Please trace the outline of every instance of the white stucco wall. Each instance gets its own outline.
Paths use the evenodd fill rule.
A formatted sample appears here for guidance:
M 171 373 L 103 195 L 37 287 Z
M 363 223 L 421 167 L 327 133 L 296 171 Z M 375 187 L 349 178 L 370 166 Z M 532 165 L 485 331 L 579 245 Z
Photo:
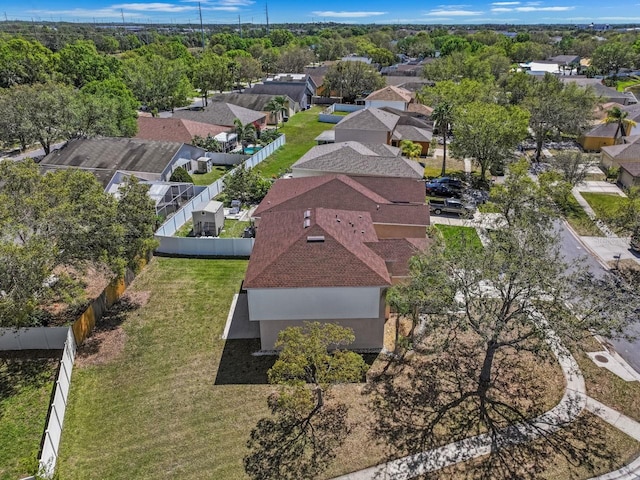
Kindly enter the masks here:
M 365 101 L 366 108 L 377 108 L 390 107 L 398 110 L 405 111 L 406 109 L 407 102 L 401 101 L 394 101 L 374 100 L 369 101 Z
M 381 314 L 381 287 L 326 287 L 324 288 L 286 288 L 248 289 L 248 295 L 249 317 L 251 321 L 308 320 L 318 320 L 378 318 Z

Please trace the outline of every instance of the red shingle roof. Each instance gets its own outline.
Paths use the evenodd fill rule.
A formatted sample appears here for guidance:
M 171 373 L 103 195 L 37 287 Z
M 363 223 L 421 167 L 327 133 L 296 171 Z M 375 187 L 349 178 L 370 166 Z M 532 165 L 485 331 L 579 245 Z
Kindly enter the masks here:
M 390 285 L 391 279 L 384 259 L 373 251 L 367 244 L 378 242 L 370 215 L 366 212 L 348 211 L 317 208 L 309 210 L 309 226 L 305 226 L 305 208 L 294 210 L 265 213 L 262 217 L 244 282 L 246 288 L 360 287 Z M 317 239 L 321 237 L 323 241 L 309 241 L 309 237 Z
M 374 223 L 410 225 L 429 225 L 429 209 L 424 203 L 424 191 L 423 184 L 410 179 L 397 178 L 391 179 L 378 179 L 374 177 L 350 177 L 343 175 L 326 175 L 315 177 L 306 177 L 291 179 L 283 179 L 276 182 L 253 214 L 260 218 L 265 212 L 295 210 L 302 208 L 314 208 L 318 207 L 334 209 L 368 211 Z
M 148 140 L 181 142 L 190 144 L 195 135 L 205 138 L 209 135 L 214 136 L 222 132 L 232 131 L 232 128 L 225 126 L 213 125 L 180 118 L 164 118 L 138 117 L 138 132 L 135 138 Z

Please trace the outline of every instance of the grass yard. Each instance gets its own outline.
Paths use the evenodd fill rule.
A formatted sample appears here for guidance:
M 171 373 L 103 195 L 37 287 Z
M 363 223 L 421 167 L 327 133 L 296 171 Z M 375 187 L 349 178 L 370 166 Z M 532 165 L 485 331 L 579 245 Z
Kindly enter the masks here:
M 242 459 L 248 434 L 258 418 L 267 413 L 266 397 L 271 388 L 265 385 L 269 357 L 251 357 L 245 350 L 245 342 L 235 343 L 220 340 L 233 294 L 238 291 L 247 265 L 245 260 L 215 260 L 155 258 L 129 288 L 130 295 L 141 298 L 142 305 L 128 311 L 120 322 L 123 336 L 119 350 L 108 341 L 91 349 L 110 347 L 111 355 L 99 362 L 89 362 L 81 356 L 74 373 L 59 462 L 60 477 L 66 480 L 79 479 L 165 478 L 196 479 L 202 477 L 232 479 L 243 478 Z
M 188 220 L 185 224 L 176 231 L 174 235 L 176 237 L 187 237 L 192 233 L 193 227 L 193 222 L 192 220 Z
M 615 409 L 640 422 L 640 382 L 627 382 L 608 370 L 598 366 L 582 351 L 593 352 L 601 351 L 605 348 L 594 339 L 590 337 L 582 342 L 580 349 L 574 349 L 574 356 L 580 367 L 584 376 L 588 395 L 608 406 Z
M 246 227 L 250 226 L 250 221 L 240 221 L 232 219 L 225 219 L 224 229 L 219 236 L 221 238 L 241 238 Z
M 471 227 L 447 225 L 443 224 L 436 224 L 434 226 L 444 238 L 445 244 L 448 248 L 455 249 L 482 249 L 482 244 L 475 228 Z
M 561 211 L 567 221 L 577 234 L 581 236 L 602 236 L 602 232 L 601 232 L 572 195 L 569 195 L 566 204 L 560 206 Z
M 421 158 L 419 162 L 425 163 L 424 176 L 428 178 L 439 177 L 441 173 L 442 165 L 442 157 L 434 158 L 430 157 L 428 158 Z M 465 172 L 464 161 L 453 158 L 451 158 L 448 153 L 445 168 L 446 174 L 449 175 L 455 174 L 458 176 L 464 177 Z
M 581 192 L 582 197 L 587 201 L 594 211 L 598 218 L 602 220 L 610 226 L 611 226 L 617 210 L 623 206 L 628 202 L 628 198 L 613 194 L 585 192 Z
M 36 465 L 39 446 L 44 428 L 52 390 L 61 352 L 57 351 L 41 352 L 2 352 L 0 359 L 0 480 L 13 480 L 24 477 L 32 472 L 26 471 Z
M 626 88 L 636 86 L 640 86 L 640 78 L 636 77 L 634 77 L 624 81 L 620 80 L 617 83 L 616 87 L 618 91 L 622 92 L 626 91 Z
M 205 174 L 201 174 L 195 173 L 191 175 L 194 184 L 200 186 L 207 186 L 213 183 L 220 178 L 230 170 L 235 167 L 233 165 L 229 166 L 220 165 L 216 166 L 212 166 L 211 171 Z
M 299 112 L 290 118 L 288 122 L 281 127 L 280 131 L 286 135 L 286 144 L 275 152 L 264 161 L 255 167 L 256 171 L 264 177 L 271 178 L 279 177 L 283 174 L 301 157 L 312 147 L 317 143 L 314 140 L 321 132 L 332 129 L 335 125 L 326 123 L 322 123 L 318 121 L 318 114 L 323 110 L 319 107 L 312 107 L 311 109 Z

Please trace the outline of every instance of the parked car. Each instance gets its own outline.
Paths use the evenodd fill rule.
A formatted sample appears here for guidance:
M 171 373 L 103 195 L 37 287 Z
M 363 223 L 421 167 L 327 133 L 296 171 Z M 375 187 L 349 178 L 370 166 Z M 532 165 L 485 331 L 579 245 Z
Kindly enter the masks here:
M 440 200 L 436 199 L 429 200 L 430 211 L 437 215 L 444 213 L 452 213 L 460 215 L 467 215 L 475 212 L 475 206 L 456 199 L 444 199 Z
M 460 198 L 464 195 L 464 191 L 462 188 L 451 185 L 442 184 L 430 182 L 426 184 L 426 195 L 431 196 L 437 197 L 452 198 Z
M 449 177 L 439 177 L 434 179 L 428 180 L 427 183 L 432 184 L 436 184 L 448 186 L 456 188 L 464 188 L 468 186 L 467 183 L 457 178 Z

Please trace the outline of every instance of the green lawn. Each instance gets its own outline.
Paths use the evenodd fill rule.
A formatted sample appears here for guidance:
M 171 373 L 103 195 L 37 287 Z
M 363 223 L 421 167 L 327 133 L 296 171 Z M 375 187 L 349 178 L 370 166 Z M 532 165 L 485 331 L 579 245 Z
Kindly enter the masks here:
M 618 91 L 623 92 L 628 87 L 634 86 L 636 85 L 640 85 L 640 78 L 636 77 L 626 80 L 622 81 L 618 81 L 616 87 Z
M 572 195 L 569 195 L 565 204 L 558 206 L 567 221 L 576 233 L 581 236 L 602 236 L 602 232 L 601 232 Z
M 258 419 L 267 413 L 266 397 L 271 390 L 265 383 L 270 357 L 253 357 L 247 352 L 257 350 L 260 345 L 250 341 L 224 341 L 220 339 L 234 292 L 239 290 L 247 264 L 245 260 L 219 260 L 155 258 L 129 288 L 134 295 L 149 294 L 147 304 L 126 313 L 122 326 L 125 336 L 123 351 L 102 365 L 83 365 L 81 360 L 74 369 L 69 403 L 62 440 L 59 473 L 62 479 L 199 479 L 203 478 L 230 479 L 244 478 L 242 463 L 248 434 Z
M 174 236 L 177 237 L 187 237 L 192 233 L 193 227 L 193 221 L 190 219 L 181 227 L 175 232 Z
M 191 175 L 194 185 L 205 186 L 209 185 L 214 182 L 220 178 L 232 168 L 235 166 L 212 166 L 211 171 L 205 174 L 199 174 L 195 173 Z
M 453 249 L 482 249 L 482 244 L 475 228 L 471 227 L 446 225 L 442 224 L 436 224 L 435 227 L 443 236 L 446 247 Z
M 598 218 L 611 225 L 617 210 L 623 206 L 628 202 L 628 198 L 613 194 L 609 194 L 586 192 L 581 192 L 582 197 L 586 200 L 594 211 Z
M 223 231 L 219 235 L 220 238 L 241 238 L 246 227 L 250 226 L 250 221 L 240 221 L 226 218 Z
M 332 129 L 334 125 L 326 123 L 322 123 L 318 121 L 318 114 L 323 110 L 319 107 L 314 107 L 308 110 L 297 113 L 288 120 L 279 130 L 286 135 L 286 144 L 274 153 L 267 159 L 254 168 L 263 176 L 269 178 L 273 178 L 278 177 L 285 173 L 291 166 L 294 163 L 312 147 L 317 143 L 314 140 L 321 132 Z
M 45 422 L 58 363 L 61 353 L 56 351 L 53 358 L 34 358 L 20 354 L 19 358 L 9 356 L 6 351 L 0 359 L 0 480 L 15 480 L 26 476 L 31 473 L 26 470 L 35 465 L 42 434 L 45 428 Z

